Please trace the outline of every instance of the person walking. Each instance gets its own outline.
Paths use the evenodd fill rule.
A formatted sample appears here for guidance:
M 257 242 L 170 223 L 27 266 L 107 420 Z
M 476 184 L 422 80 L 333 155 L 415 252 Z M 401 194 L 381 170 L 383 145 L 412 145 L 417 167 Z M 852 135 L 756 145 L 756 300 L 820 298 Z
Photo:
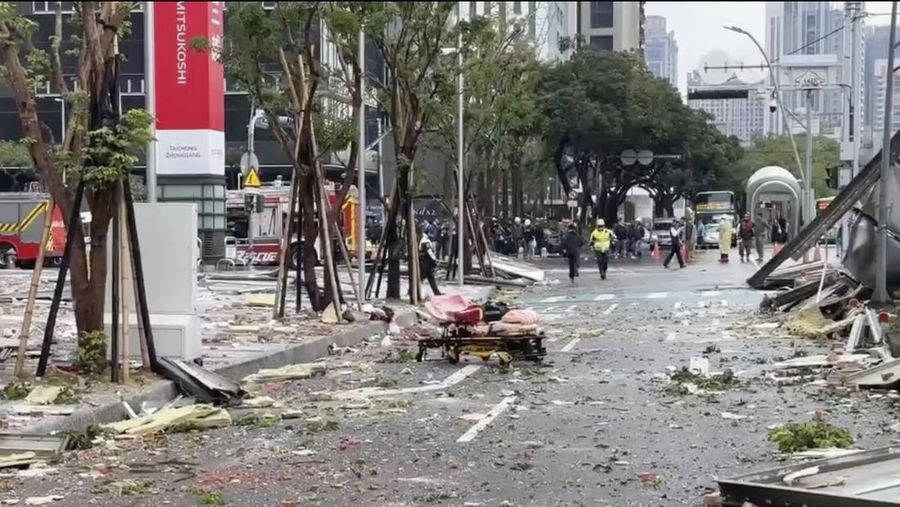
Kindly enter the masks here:
M 641 258 L 642 254 L 643 242 L 646 235 L 646 230 L 642 223 L 640 219 L 637 219 L 635 227 L 635 234 L 632 240 L 634 242 L 633 246 L 634 254 L 637 258 Z
M 757 262 L 762 263 L 764 259 L 764 239 L 768 232 L 769 226 L 761 214 L 757 214 L 757 218 L 754 222 L 753 229 L 757 254 Z
M 720 219 L 720 223 L 718 233 L 720 256 L 720 262 L 725 263 L 729 262 L 733 230 L 731 220 L 727 215 L 723 215 Z
M 682 256 L 681 249 L 682 251 L 682 230 L 678 221 L 674 220 L 670 227 L 670 237 L 671 249 L 663 264 L 666 269 L 674 256 L 675 258 L 676 256 L 681 269 L 685 267 L 685 262 Z
M 739 248 L 739 253 L 741 262 L 749 261 L 753 245 L 753 223 L 750 217 L 749 213 L 744 215 L 739 224 L 738 230 Z
M 601 279 L 606 280 L 608 265 L 608 256 L 612 243 L 613 235 L 611 231 L 605 227 L 605 221 L 599 218 L 596 223 L 596 227 L 591 235 L 589 243 L 595 255 Z
M 583 244 L 583 240 L 577 229 L 575 222 L 568 225 L 568 231 L 562 243 L 563 248 L 569 264 L 569 276 L 571 283 L 575 284 L 575 278 L 579 276 L 578 268 L 579 258 Z
M 613 231 L 617 242 L 616 251 L 616 258 L 621 258 L 624 254 L 624 250 L 626 243 L 627 233 L 627 229 L 618 218 L 613 228 Z
M 422 280 L 428 280 L 434 296 L 441 295 L 435 276 L 435 270 L 437 263 L 435 256 L 433 244 L 427 233 L 421 230 L 420 235 L 418 258 L 421 272 L 420 276 Z

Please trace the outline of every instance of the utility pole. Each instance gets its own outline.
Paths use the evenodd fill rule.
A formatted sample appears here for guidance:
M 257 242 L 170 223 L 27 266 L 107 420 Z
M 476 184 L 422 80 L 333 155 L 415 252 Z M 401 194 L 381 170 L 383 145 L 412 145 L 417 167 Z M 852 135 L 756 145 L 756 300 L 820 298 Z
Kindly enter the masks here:
M 891 150 L 891 134 L 894 81 L 894 74 L 897 14 L 897 2 L 893 0 L 891 19 L 888 52 L 883 134 L 879 188 L 878 211 L 878 228 L 876 258 L 876 282 L 871 304 L 876 307 L 884 307 L 892 304 L 892 298 L 888 292 L 886 276 L 887 266 L 886 257 L 888 236 L 887 232 L 888 210 L 889 203 L 888 198 L 887 183 L 893 160 L 893 154 Z
M 464 283 L 464 270 L 465 220 L 465 213 L 466 207 L 464 181 L 464 160 L 465 156 L 464 143 L 464 106 L 465 102 L 464 93 L 464 85 L 462 43 L 462 35 L 460 32 L 458 39 L 457 55 L 459 68 L 458 77 L 458 116 L 457 120 L 458 168 L 458 223 L 457 227 L 458 243 L 457 266 L 458 283 L 461 288 Z
M 841 175 L 849 174 L 850 181 L 859 173 L 859 164 L 861 101 L 862 94 L 861 85 L 861 47 L 862 7 L 861 2 L 845 2 L 845 18 L 849 28 L 845 32 L 846 37 L 843 46 L 845 54 L 842 69 L 844 82 L 850 81 L 850 88 L 845 101 L 842 131 L 841 158 L 842 162 Z M 841 241 L 842 251 L 846 251 L 849 244 L 849 224 L 844 219 L 841 224 Z M 848 81 L 847 75 L 851 76 Z

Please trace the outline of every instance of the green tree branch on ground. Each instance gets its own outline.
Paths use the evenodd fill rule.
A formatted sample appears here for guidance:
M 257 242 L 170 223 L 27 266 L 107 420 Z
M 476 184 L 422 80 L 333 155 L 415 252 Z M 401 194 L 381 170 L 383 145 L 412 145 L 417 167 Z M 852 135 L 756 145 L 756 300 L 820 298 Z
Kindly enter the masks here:
M 736 166 L 733 175 L 728 181 L 729 187 L 739 191 L 744 191 L 748 179 L 758 169 L 768 166 L 779 166 L 788 170 L 798 179 L 802 176 L 797 169 L 790 138 L 786 135 L 757 139 L 751 147 L 745 149 L 744 154 Z M 814 137 L 813 142 L 812 173 L 813 187 L 818 198 L 835 195 L 836 191 L 828 187 L 828 170 L 839 165 L 839 145 L 837 141 L 823 137 Z M 796 143 L 801 152 L 801 162 L 805 164 L 804 158 L 806 142 L 806 136 L 795 136 Z

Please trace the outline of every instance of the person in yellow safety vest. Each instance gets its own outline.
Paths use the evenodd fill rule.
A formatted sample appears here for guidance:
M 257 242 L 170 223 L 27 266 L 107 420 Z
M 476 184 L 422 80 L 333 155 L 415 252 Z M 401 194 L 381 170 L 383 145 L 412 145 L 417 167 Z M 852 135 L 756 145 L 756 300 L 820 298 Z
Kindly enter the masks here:
M 592 232 L 589 243 L 593 250 L 596 258 L 601 277 L 605 281 L 608 267 L 608 254 L 611 248 L 613 240 L 613 232 L 605 227 L 605 223 L 603 219 L 598 219 L 595 230 Z

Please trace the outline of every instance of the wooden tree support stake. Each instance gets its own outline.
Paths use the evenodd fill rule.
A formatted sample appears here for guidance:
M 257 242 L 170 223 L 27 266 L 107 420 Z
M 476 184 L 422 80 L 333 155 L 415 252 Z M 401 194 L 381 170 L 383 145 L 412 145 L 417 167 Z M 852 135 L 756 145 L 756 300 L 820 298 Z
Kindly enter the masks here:
M 51 197 L 46 204 L 47 208 L 45 216 L 45 222 L 42 234 L 41 245 L 33 270 L 22 326 L 19 337 L 19 343 L 14 373 L 16 377 L 22 377 L 28 341 L 29 341 L 31 325 L 37 292 L 39 287 L 47 247 L 50 242 L 50 235 L 52 227 L 53 215 L 55 203 Z

